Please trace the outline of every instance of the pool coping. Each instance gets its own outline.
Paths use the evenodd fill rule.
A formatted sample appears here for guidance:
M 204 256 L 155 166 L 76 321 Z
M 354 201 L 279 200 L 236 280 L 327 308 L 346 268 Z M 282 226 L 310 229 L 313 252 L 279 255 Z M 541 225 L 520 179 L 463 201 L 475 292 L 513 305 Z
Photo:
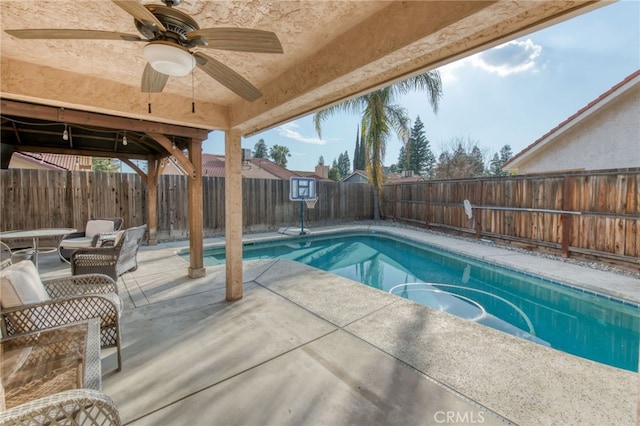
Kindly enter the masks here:
M 497 246 L 491 242 L 484 242 L 467 238 L 460 238 L 415 228 L 378 225 L 341 225 L 313 229 L 309 237 L 357 232 L 366 233 L 377 232 L 393 237 L 405 238 L 415 243 L 431 246 L 453 254 L 501 267 L 592 295 L 601 297 L 640 309 L 640 280 L 611 272 L 603 271 L 566 261 L 559 257 L 551 258 L 515 251 L 505 247 Z M 302 238 L 306 236 L 293 236 L 272 232 L 267 233 L 249 234 L 243 235 L 243 243 L 277 241 Z M 204 250 L 208 249 L 224 247 L 224 238 L 217 238 L 205 243 Z M 178 255 L 189 251 L 189 247 L 178 249 Z

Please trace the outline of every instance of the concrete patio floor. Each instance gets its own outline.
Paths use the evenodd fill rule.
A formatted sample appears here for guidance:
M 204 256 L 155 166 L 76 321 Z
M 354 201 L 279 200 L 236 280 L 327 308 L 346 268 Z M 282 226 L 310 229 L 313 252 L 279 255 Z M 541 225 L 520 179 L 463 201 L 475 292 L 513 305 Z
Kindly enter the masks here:
M 224 266 L 208 267 L 206 277 L 191 280 L 187 276 L 187 262 L 176 253 L 189 245 L 187 241 L 140 248 L 138 270 L 123 275 L 117 282 L 126 307 L 122 318 L 123 370 L 115 373 L 115 350 L 102 350 L 103 391 L 116 401 L 124 425 L 367 425 L 493 424 L 549 425 L 553 424 L 636 425 L 639 374 L 617 369 L 559 352 L 298 263 L 280 260 L 244 261 L 244 298 L 236 302 L 225 302 Z M 360 226 L 355 229 L 382 230 L 526 270 L 636 301 L 640 299 L 640 280 L 433 233 L 381 226 Z M 41 258 L 41 272 L 44 278 L 71 274 L 68 266 L 49 255 Z M 247 235 L 255 241 L 278 234 Z M 334 228 L 314 230 L 314 233 L 331 232 Z M 218 238 L 204 243 L 221 243 Z

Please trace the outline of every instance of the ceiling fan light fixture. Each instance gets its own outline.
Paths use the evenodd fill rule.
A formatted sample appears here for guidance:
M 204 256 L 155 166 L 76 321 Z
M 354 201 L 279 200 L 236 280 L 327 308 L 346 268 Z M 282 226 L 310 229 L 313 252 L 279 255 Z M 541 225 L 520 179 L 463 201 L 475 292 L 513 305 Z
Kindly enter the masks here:
M 195 60 L 191 54 L 187 49 L 173 43 L 160 41 L 147 44 L 143 49 L 143 55 L 147 60 L 154 70 L 165 75 L 182 77 L 190 73 L 195 65 Z

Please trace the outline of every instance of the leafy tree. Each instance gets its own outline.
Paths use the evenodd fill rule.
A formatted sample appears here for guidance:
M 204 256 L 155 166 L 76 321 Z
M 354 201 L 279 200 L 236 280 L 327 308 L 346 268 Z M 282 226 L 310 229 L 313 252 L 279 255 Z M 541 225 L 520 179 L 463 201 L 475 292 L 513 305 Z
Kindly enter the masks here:
M 341 181 L 341 179 L 338 168 L 337 167 L 333 167 L 329 169 L 328 176 L 329 179 L 337 182 Z
M 399 169 L 400 170 L 396 164 L 391 164 L 393 165 L 389 166 L 389 172 L 392 173 L 398 173 Z
M 449 148 L 444 148 L 439 157 L 435 173 L 435 177 L 444 179 L 457 178 L 475 177 L 484 175 L 484 156 L 477 144 L 471 141 L 465 142 L 460 138 L 452 140 Z
M 405 109 L 394 103 L 399 96 L 417 90 L 423 90 L 427 92 L 427 99 L 435 113 L 442 94 L 442 85 L 438 71 L 427 72 L 361 96 L 330 107 L 315 114 L 313 118 L 318 135 L 321 136 L 321 125 L 329 116 L 338 112 L 346 112 L 362 114 L 361 125 L 363 138 L 359 142 L 365 146 L 367 171 L 371 182 L 375 189 L 373 198 L 374 204 L 374 220 L 380 219 L 380 197 L 384 180 L 383 162 L 385 155 L 387 141 L 394 131 L 402 142 L 406 143 L 410 133 L 409 120 Z
M 256 158 L 266 158 L 268 157 L 267 153 L 268 151 L 267 146 L 264 140 L 265 139 L 259 139 L 257 143 L 255 144 L 254 149 L 253 157 Z
M 272 160 L 279 166 L 286 169 L 287 162 L 287 158 L 291 156 L 289 149 L 285 146 L 277 145 L 277 144 L 270 148 L 269 154 Z
M 328 178 L 334 181 L 339 181 L 341 180 L 340 169 L 339 171 L 338 163 L 336 159 L 334 159 L 331 168 L 329 169 Z
M 120 168 L 114 159 L 110 158 L 102 158 L 92 157 L 92 172 L 118 172 Z
M 324 166 L 325 162 L 324 159 L 325 158 L 321 155 L 318 160 L 318 164 L 316 165 L 320 166 Z
M 349 175 L 350 171 L 350 161 L 347 150 L 345 152 L 339 155 L 337 165 L 341 178 L 343 178 Z

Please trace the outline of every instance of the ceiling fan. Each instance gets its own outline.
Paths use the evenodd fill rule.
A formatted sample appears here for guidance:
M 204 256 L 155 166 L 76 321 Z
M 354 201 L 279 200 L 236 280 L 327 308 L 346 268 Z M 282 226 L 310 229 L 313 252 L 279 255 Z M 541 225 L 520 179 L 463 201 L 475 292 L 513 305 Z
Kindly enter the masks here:
M 161 92 L 170 76 L 184 76 L 190 73 L 196 65 L 207 74 L 246 100 L 253 101 L 261 96 L 260 91 L 238 73 L 215 59 L 199 51 L 191 51 L 195 48 L 203 48 L 260 53 L 283 53 L 282 47 L 276 34 L 272 32 L 245 28 L 220 27 L 200 29 L 198 23 L 188 15 L 174 8 L 180 4 L 183 0 L 161 0 L 165 5 L 148 4 L 144 5 L 132 0 L 111 0 L 117 5 L 134 17 L 135 25 L 144 38 L 131 34 L 117 32 L 94 30 L 56 29 L 23 29 L 5 30 L 9 35 L 21 39 L 96 39 L 119 40 L 148 43 L 143 47 L 143 56 L 149 61 L 142 75 L 141 90 L 146 93 Z

